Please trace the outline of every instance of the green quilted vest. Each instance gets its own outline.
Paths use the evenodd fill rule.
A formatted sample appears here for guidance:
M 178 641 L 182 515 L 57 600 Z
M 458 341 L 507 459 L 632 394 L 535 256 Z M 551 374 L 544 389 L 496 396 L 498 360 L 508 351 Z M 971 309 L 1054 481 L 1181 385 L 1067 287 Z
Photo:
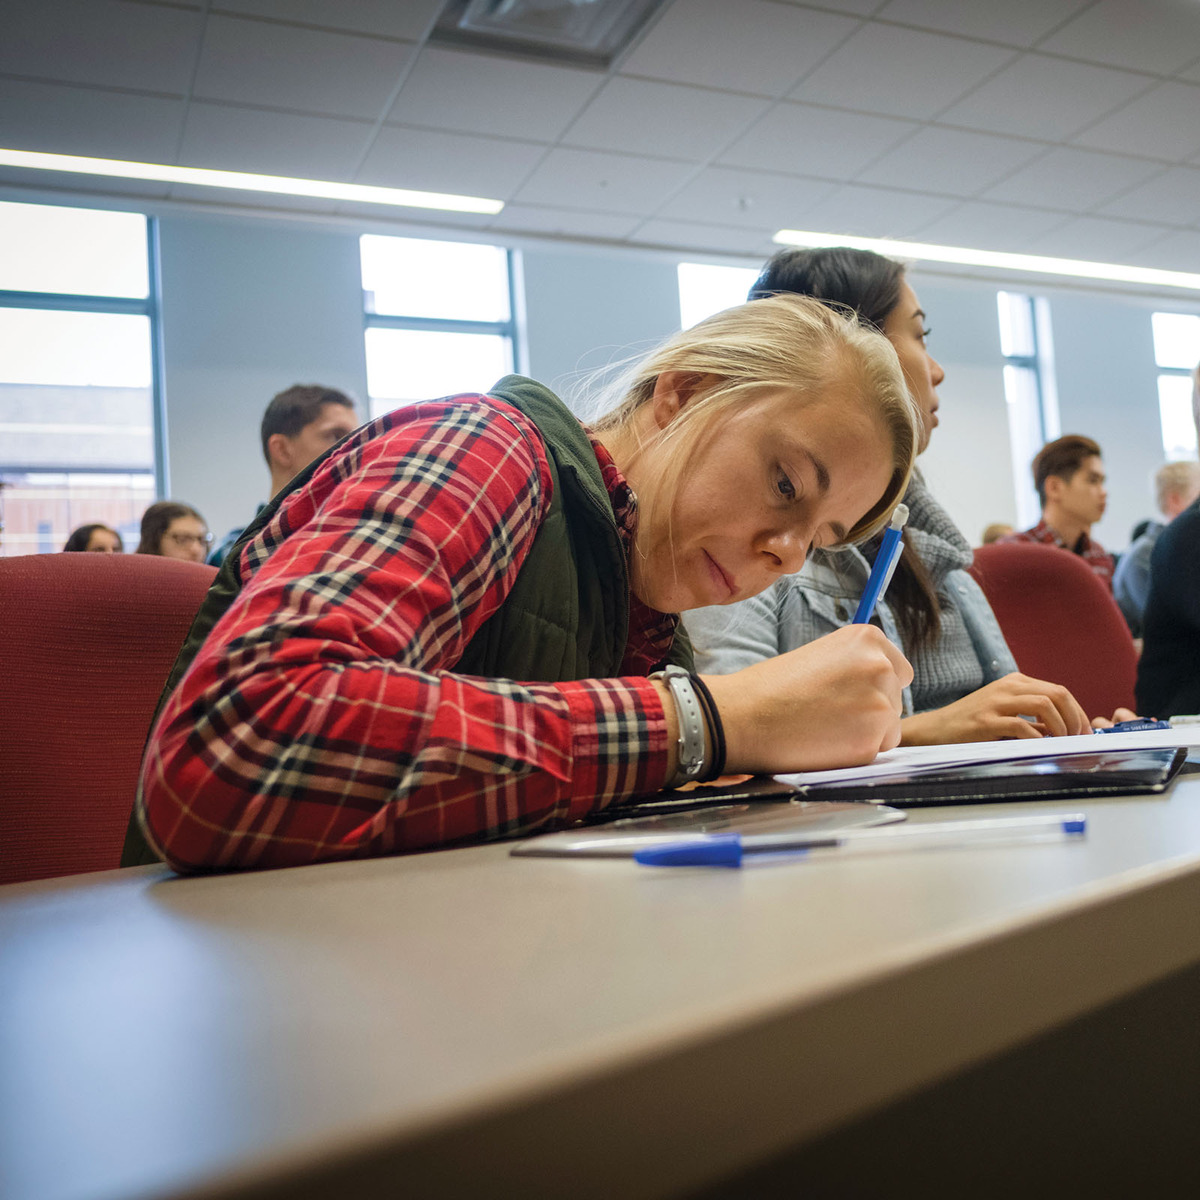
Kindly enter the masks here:
M 544 436 L 553 484 L 552 502 L 509 595 L 468 644 L 454 669 L 460 673 L 530 682 L 552 682 L 617 676 L 624 657 L 628 631 L 629 593 L 627 564 L 608 495 L 590 441 L 574 415 L 544 385 L 510 374 L 488 392 L 526 414 Z M 256 517 L 226 557 L 177 658 L 159 704 L 160 709 L 217 621 L 229 607 L 241 586 L 235 570 L 243 546 L 271 521 L 284 498 L 307 483 L 325 455 L 298 474 Z M 135 815 L 130 822 L 122 858 L 123 867 L 158 861 L 144 840 Z M 691 645 L 680 625 L 669 660 L 693 669 Z

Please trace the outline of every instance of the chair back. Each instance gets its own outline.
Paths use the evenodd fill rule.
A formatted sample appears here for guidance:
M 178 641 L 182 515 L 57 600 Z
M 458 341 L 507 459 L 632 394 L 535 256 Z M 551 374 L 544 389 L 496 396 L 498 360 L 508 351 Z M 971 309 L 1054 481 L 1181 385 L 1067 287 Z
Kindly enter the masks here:
M 1022 673 L 1067 686 L 1089 717 L 1110 716 L 1118 705 L 1134 709 L 1137 654 L 1130 632 L 1108 588 L 1079 556 L 1053 546 L 1030 543 L 996 543 L 976 548 L 971 572 L 987 597 Z
M 117 867 L 135 795 L 142 751 L 159 695 L 193 618 L 215 574 L 213 567 L 149 555 L 61 553 L 0 558 L 0 884 Z

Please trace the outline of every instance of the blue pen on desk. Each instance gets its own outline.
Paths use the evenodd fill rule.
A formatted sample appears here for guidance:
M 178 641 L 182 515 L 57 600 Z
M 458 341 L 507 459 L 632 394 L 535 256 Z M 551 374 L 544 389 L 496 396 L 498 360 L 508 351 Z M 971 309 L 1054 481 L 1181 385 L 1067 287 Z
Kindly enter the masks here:
M 1166 730 L 1172 728 L 1170 721 L 1147 718 L 1139 718 L 1120 722 L 1109 727 L 1095 729 L 1094 732 L 1099 734 L 1133 732 L 1152 730 Z
M 832 851 L 829 857 L 836 859 L 848 853 L 891 851 L 949 847 L 971 847 L 1030 841 L 1072 840 L 1085 835 L 1087 819 L 1083 813 L 1036 814 L 1038 815 L 920 823 L 882 828 L 867 828 L 844 831 L 835 837 L 798 833 L 778 833 L 753 835 L 723 834 L 643 848 L 633 854 L 635 861 L 646 866 L 715 866 L 740 867 L 747 856 L 785 853 L 794 856 L 816 851 Z
M 876 605 L 890 582 L 903 548 L 902 531 L 909 515 L 908 507 L 903 504 L 898 504 L 884 533 L 881 545 L 868 579 L 867 584 L 852 622 L 858 624 L 868 623 L 873 615 Z

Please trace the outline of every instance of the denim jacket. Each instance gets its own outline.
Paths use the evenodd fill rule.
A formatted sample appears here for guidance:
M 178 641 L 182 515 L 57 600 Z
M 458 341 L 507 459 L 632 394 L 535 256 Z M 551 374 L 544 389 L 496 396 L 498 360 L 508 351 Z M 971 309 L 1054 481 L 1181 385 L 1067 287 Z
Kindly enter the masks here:
M 1018 668 L 983 592 L 965 569 L 971 562 L 971 549 L 948 515 L 932 497 L 921 478 L 915 474 L 904 499 L 911 510 L 905 536 L 927 566 L 941 603 L 941 637 L 930 647 L 910 657 L 916 677 L 904 694 L 905 716 L 942 707 Z M 850 622 L 869 575 L 870 565 L 860 549 L 849 548 L 835 552 L 815 551 L 799 573 L 783 577 L 758 596 L 735 604 L 693 610 L 684 615 L 699 671 L 724 675 L 810 642 Z M 907 654 L 894 615 L 885 598 L 877 606 L 877 620 L 886 636 Z

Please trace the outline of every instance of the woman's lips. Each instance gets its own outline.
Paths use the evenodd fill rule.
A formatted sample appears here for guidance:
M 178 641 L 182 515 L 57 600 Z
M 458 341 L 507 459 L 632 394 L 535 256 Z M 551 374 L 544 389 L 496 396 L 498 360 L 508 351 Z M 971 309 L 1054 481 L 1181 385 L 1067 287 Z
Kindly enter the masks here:
M 736 590 L 735 583 L 730 577 L 706 551 L 705 555 L 710 566 L 710 571 L 714 579 L 725 592 L 730 596 L 734 595 Z

